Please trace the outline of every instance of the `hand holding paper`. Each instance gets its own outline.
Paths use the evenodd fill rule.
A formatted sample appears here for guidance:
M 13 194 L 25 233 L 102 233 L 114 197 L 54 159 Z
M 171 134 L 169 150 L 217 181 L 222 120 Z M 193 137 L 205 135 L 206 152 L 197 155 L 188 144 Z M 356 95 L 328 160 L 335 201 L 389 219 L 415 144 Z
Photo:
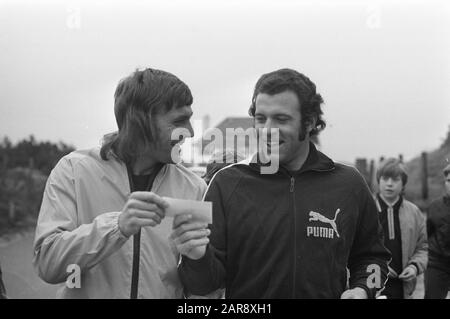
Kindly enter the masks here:
M 209 241 L 210 230 L 206 227 L 212 223 L 212 203 L 189 200 L 183 200 L 165 197 L 164 200 L 168 203 L 168 207 L 165 210 L 166 217 L 174 217 L 173 226 L 173 231 L 170 237 L 175 245 L 179 253 L 190 258 L 195 260 L 203 257 L 206 251 L 206 247 Z

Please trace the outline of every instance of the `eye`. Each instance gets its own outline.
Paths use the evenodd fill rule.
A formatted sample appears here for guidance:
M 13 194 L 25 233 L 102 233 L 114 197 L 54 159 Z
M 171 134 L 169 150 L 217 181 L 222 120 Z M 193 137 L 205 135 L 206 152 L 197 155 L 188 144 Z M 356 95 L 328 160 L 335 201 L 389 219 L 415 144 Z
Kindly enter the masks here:
M 281 123 L 284 123 L 288 121 L 290 119 L 286 117 L 277 117 L 276 120 Z
M 189 120 L 190 119 L 183 118 L 185 119 L 178 119 L 173 122 L 174 125 L 179 126 L 185 125 Z
M 255 120 L 257 123 L 261 123 L 265 122 L 265 117 L 261 116 L 255 116 Z

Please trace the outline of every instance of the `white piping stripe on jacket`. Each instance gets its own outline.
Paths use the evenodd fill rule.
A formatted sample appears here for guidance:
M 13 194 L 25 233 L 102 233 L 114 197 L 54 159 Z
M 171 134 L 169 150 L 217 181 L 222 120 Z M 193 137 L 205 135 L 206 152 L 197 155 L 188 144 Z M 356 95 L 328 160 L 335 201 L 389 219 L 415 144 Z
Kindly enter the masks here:
M 383 288 L 379 291 L 378 291 L 377 295 L 380 296 L 381 296 L 381 293 L 385 290 L 387 281 L 389 280 L 389 276 L 390 275 L 386 276 L 386 280 L 384 281 Z M 382 210 L 378 198 L 373 198 L 375 199 L 375 203 L 378 210 L 378 213 L 381 213 Z M 392 256 L 388 262 L 388 268 L 390 268 L 389 265 L 392 261 Z
M 388 226 L 389 239 L 391 240 L 395 239 L 395 230 L 394 225 L 393 206 L 387 204 L 388 206 L 387 214 Z M 380 214 L 382 211 L 381 206 L 377 197 L 375 200 L 378 211 Z
M 205 198 L 211 184 L 215 177 L 219 172 L 232 166 L 239 165 L 250 165 L 256 153 L 241 161 L 236 163 L 232 163 L 222 168 L 215 173 L 208 184 L 202 199 L 202 201 L 205 201 Z
M 387 210 L 388 224 L 389 239 L 391 240 L 395 239 L 394 219 L 394 213 L 393 215 L 394 210 L 392 206 L 389 206 Z

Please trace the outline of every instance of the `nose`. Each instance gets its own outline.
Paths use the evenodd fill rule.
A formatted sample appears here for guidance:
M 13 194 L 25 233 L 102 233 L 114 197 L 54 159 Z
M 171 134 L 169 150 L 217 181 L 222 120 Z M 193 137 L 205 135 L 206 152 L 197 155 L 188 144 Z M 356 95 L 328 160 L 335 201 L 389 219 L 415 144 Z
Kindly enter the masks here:
M 272 120 L 269 118 L 267 118 L 264 124 L 264 128 L 268 130 L 270 133 L 270 129 L 272 128 Z
M 178 143 L 183 142 L 187 138 L 193 137 L 194 135 L 194 131 L 190 122 L 189 123 L 182 126 L 176 128 L 171 132 L 171 136 L 170 138 L 173 143 Z
M 191 122 L 189 121 L 186 128 L 187 128 L 188 132 L 189 132 L 189 136 L 185 136 L 184 138 L 190 138 L 194 137 L 194 132 Z

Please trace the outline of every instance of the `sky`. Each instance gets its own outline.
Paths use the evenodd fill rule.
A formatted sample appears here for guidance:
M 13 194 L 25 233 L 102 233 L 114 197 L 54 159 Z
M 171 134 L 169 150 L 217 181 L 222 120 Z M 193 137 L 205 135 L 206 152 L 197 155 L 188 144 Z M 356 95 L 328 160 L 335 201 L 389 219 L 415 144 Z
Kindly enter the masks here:
M 284 67 L 293 68 L 306 75 L 314 82 L 325 101 L 323 109 L 327 127 L 320 136 L 321 150 L 337 161 L 354 162 L 356 157 L 375 158 L 402 155 L 408 160 L 424 151 L 433 150 L 441 144 L 448 131 L 450 122 L 450 6 L 447 1 L 350 1 L 238 0 L 90 1 L 16 1 L 0 0 L 0 137 L 7 135 L 14 142 L 33 134 L 37 140 L 63 141 L 81 149 L 97 146 L 104 134 L 116 130 L 113 108 L 113 94 L 118 81 L 138 68 L 152 67 L 172 72 L 189 85 L 194 97 L 194 119 L 200 120 L 205 114 L 210 116 L 212 126 L 228 116 L 246 116 L 255 83 L 262 74 Z

